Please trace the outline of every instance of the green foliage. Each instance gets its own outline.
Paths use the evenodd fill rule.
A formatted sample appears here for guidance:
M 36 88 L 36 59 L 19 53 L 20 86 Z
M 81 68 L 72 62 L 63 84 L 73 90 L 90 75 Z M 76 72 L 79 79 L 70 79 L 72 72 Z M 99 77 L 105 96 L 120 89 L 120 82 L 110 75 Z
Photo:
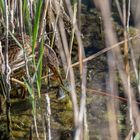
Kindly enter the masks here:
M 32 47 L 33 53 L 34 55 L 34 49 L 36 42 L 38 34 L 39 24 L 41 14 L 42 4 L 43 1 L 41 0 L 39 0 L 37 4 L 37 7 L 34 21 L 33 35 L 31 36 L 33 36 L 32 40 L 33 38 L 32 43 Z
M 14 40 L 17 44 L 19 48 L 23 49 L 22 45 L 20 43 L 16 38 L 11 32 L 10 30 L 9 33 Z
M 42 40 L 39 53 L 39 58 L 37 64 L 37 71 L 36 75 L 37 85 L 38 95 L 40 99 L 41 96 L 40 94 L 41 86 L 42 72 L 42 67 L 43 67 L 42 63 L 44 51 L 44 44 L 43 46 L 44 42 L 44 39 L 42 39 Z
M 4 4 L 4 0 L 0 0 L 0 13 L 1 11 L 3 16 L 5 12 Z M 1 15 L 0 14 L 0 16 L 1 16 Z
M 27 0 L 24 0 L 23 3 L 23 13 L 24 23 L 26 28 L 25 29 L 28 34 L 29 32 L 30 37 L 31 36 L 32 30 L 32 22 L 31 24 L 32 20 L 30 16 L 30 13 L 29 8 L 27 2 Z
M 140 134 L 138 133 L 137 133 L 133 140 L 140 140 Z

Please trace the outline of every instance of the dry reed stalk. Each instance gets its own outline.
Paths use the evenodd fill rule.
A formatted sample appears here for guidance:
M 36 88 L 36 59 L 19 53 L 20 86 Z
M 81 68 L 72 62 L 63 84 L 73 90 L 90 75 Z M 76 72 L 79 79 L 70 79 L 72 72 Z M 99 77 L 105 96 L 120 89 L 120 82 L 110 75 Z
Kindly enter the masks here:
M 6 109 L 7 125 L 7 130 L 9 138 L 13 137 L 12 136 L 11 129 L 11 122 L 10 107 L 10 92 L 11 88 L 10 79 L 11 70 L 9 65 L 8 54 L 8 42 L 9 44 L 8 37 L 9 23 L 9 19 L 8 4 L 6 0 L 4 1 L 5 5 L 5 15 L 6 31 L 6 43 L 4 57 L 4 63 L 3 61 L 4 65 L 4 70 L 2 74 L 4 76 L 4 80 L 6 89 L 5 88 L 6 92 Z
M 77 8 L 74 10 L 74 14 L 71 7 L 70 2 L 66 1 L 68 2 L 66 2 L 70 17 L 71 17 L 72 20 L 73 18 L 73 29 L 74 29 L 73 31 L 75 34 L 78 44 L 78 52 L 80 68 L 79 67 L 80 71 L 81 87 L 81 94 L 80 105 L 78 118 L 77 125 L 76 124 L 77 128 L 75 131 L 75 134 L 74 139 L 76 140 L 83 139 L 84 137 L 83 129 L 86 129 L 85 130 L 84 132 L 88 133 L 87 128 L 88 127 L 84 128 L 83 128 L 83 124 L 84 120 L 86 120 L 86 108 L 85 110 L 86 102 L 86 71 L 87 73 L 86 67 L 86 63 L 83 64 L 83 60 L 85 56 L 82 42 L 81 35 L 81 34 L 78 28 L 76 18 L 76 14 Z M 75 3 L 74 6 L 77 6 L 77 3 Z M 87 126 L 87 121 L 84 122 L 86 123 L 85 125 Z M 80 1 L 79 0 L 79 5 L 81 5 Z M 80 18 L 78 22 L 80 23 Z M 81 10 L 80 8 L 82 7 L 78 7 Z
M 45 0 L 43 7 L 40 20 L 39 32 L 38 36 L 41 38 L 43 33 L 46 21 L 46 14 L 48 10 L 49 2 L 49 0 L 47 0 L 46 2 Z M 40 40 L 40 39 L 39 38 L 39 40 Z
M 115 39 L 114 32 L 112 26 L 112 24 L 110 18 L 111 15 L 110 10 L 110 6 L 108 1 L 103 1 L 99 0 L 99 4 L 98 2 L 102 15 L 103 21 L 105 34 L 105 38 L 106 46 L 111 46 L 115 43 Z M 109 52 L 108 53 L 107 58 L 108 56 L 107 62 L 108 60 L 109 73 L 107 79 L 107 84 L 106 82 L 107 87 L 107 91 L 108 91 L 113 95 L 115 96 L 118 95 L 118 91 L 116 81 L 115 82 L 116 76 L 116 69 L 115 56 L 113 50 Z M 113 140 L 118 140 L 117 120 L 116 116 L 117 116 L 116 114 L 118 107 L 115 103 L 115 100 L 112 99 L 107 102 L 107 108 L 109 125 L 110 139 Z
M 11 28 L 11 32 L 14 33 L 14 27 L 15 29 L 14 20 L 14 8 L 15 4 L 14 6 L 14 0 L 11 0 L 11 4 L 10 7 L 11 5 L 10 10 L 10 20 Z
M 122 22 L 123 22 L 123 18 L 122 11 L 120 5 L 121 5 L 118 0 L 115 0 L 115 1 L 119 15 Z
M 47 135 L 48 139 L 49 140 L 53 139 L 52 138 L 51 133 L 51 113 L 50 100 L 48 93 L 45 94 L 46 100 L 46 113 L 47 111 L 46 116 L 47 126 L 48 130 L 47 128 L 48 132 L 47 130 L 48 133 L 48 137 Z M 46 138 L 43 139 L 46 140 Z
M 22 1 L 19 1 L 19 14 L 20 12 L 19 16 L 20 15 L 19 19 L 20 23 L 19 21 L 20 25 L 20 29 L 22 38 L 22 44 L 25 44 L 24 33 L 25 32 L 23 28 L 24 26 L 23 16 L 22 9 L 23 5 Z M 24 58 L 26 73 L 27 77 L 30 82 L 31 80 L 31 78 L 29 73 L 28 62 L 27 55 L 26 57 L 27 52 L 24 51 L 26 50 L 23 50 L 24 54 Z
M 78 12 L 77 15 L 78 17 L 77 22 L 79 30 L 81 30 L 81 0 L 78 0 L 78 6 L 77 4 L 78 9 L 77 7 L 78 11 L 77 9 Z
M 133 100 L 132 104 L 133 116 L 136 122 L 138 122 L 140 118 L 138 114 L 139 114 L 138 108 L 137 107 L 135 103 L 134 104 L 135 100 L 132 87 L 132 86 L 127 84 L 129 83 L 125 81 L 127 81 L 127 76 L 124 66 L 126 65 L 124 65 L 122 57 L 119 49 L 117 47 L 115 50 L 114 48 L 115 59 L 117 66 L 120 78 L 121 78 L 123 85 L 125 93 L 127 96 L 128 97 L 129 97 L 128 92 L 129 94 L 129 89 L 132 97 L 132 102 Z M 111 36 L 115 39 L 114 42 L 115 43 L 117 42 L 116 37 L 113 36 L 115 35 Z M 139 126 L 137 125 L 138 130 L 139 130 Z M 127 88 L 130 86 L 130 89 Z M 109 22 L 109 19 L 105 19 L 108 20 Z
M 134 20 L 135 24 L 135 28 L 140 29 L 140 19 L 139 21 L 140 14 L 139 5 L 140 7 L 140 2 L 139 0 L 135 0 L 132 2 L 131 0 L 131 6 L 130 8 L 133 15 Z M 140 113 L 136 107 L 135 108 L 135 104 L 134 103 L 133 110 L 134 108 L 133 114 L 133 118 L 135 122 L 135 131 L 136 133 L 140 132 L 140 126 L 138 124 L 140 120 Z M 134 69 L 137 81 L 139 80 L 139 75 L 138 77 L 139 70 L 136 68 L 139 67 L 135 64 L 138 62 L 135 62 L 135 58 L 133 53 L 133 49 L 130 49 L 132 58 L 133 64 Z M 140 86 L 139 82 L 137 83 L 138 89 L 140 92 Z M 136 45 L 140 46 L 139 45 L 138 43 L 136 44 L 134 45 Z M 139 61 L 138 59 L 137 61 Z M 140 97 L 140 94 L 139 95 Z
M 137 83 L 139 94 L 139 98 L 140 96 L 140 90 L 139 75 L 138 65 L 139 61 L 138 63 L 139 60 L 136 60 L 135 51 L 134 45 L 135 47 L 136 45 L 139 46 L 139 43 L 135 43 L 137 44 L 130 44 L 134 46 L 132 48 L 130 45 L 130 50 L 131 54 L 133 67 L 137 81 Z M 132 12 L 131 14 L 134 18 L 135 26 L 135 28 L 140 29 L 140 23 L 139 18 L 140 16 L 139 11 L 140 11 L 138 7 L 140 6 L 140 1 L 136 0 L 133 1 L 135 2 L 131 2 L 131 7 L 130 8 Z
M 126 10 L 126 0 L 123 0 L 123 19 L 124 33 L 124 37 L 125 41 L 124 46 L 124 61 L 125 69 L 127 77 L 128 92 L 129 106 L 129 111 L 130 123 L 132 131 L 134 132 L 135 127 L 134 124 L 133 112 L 132 103 L 132 99 L 131 95 L 132 93 L 131 94 L 130 83 L 130 69 L 128 57 L 129 56 L 128 52 L 129 54 L 129 46 L 128 48 L 129 42 L 126 41 L 128 37 L 129 23 L 129 18 L 130 14 L 129 13 L 131 11 L 129 11 L 127 12 Z M 129 6 L 128 10 L 131 10 L 130 9 L 130 1 L 128 2 Z M 133 135 L 132 134 L 131 139 L 133 139 Z M 126 15 L 126 11 L 127 13 L 127 15 Z
M 75 87 L 75 77 L 74 79 L 75 75 L 74 77 L 74 72 L 72 68 L 70 68 L 69 75 L 71 90 L 71 96 L 73 105 L 74 113 L 74 121 L 76 126 L 78 119 L 78 118 L 79 108 L 78 110 L 77 97 Z M 69 60 L 69 56 L 70 56 L 68 48 L 67 41 L 64 29 L 64 24 L 62 20 L 59 20 L 59 25 L 60 33 L 62 38 L 63 46 L 65 43 L 64 49 L 66 56 L 67 60 Z M 72 60 L 68 61 L 71 62 L 71 61 Z M 67 64 L 68 66 L 68 63 Z
M 57 12 L 55 13 L 56 15 L 56 19 L 52 21 L 55 21 L 55 24 L 51 24 L 53 25 L 54 34 L 56 38 L 55 39 L 57 46 L 58 46 L 61 57 L 64 67 L 64 70 L 67 65 L 68 65 L 68 61 L 70 57 L 67 40 L 65 30 L 64 30 L 65 28 L 64 23 L 62 18 L 59 14 L 61 13 Z M 76 123 L 77 125 L 78 117 L 78 111 L 79 113 L 78 106 L 76 92 L 75 85 L 75 81 L 73 69 L 71 67 L 70 71 L 69 78 L 70 79 L 71 95 L 73 105 L 74 115 L 74 125 L 77 126 Z M 63 3 L 58 4 L 57 2 L 57 5 L 54 1 L 54 7 L 56 11 L 60 11 L 61 7 L 61 4 Z M 55 15 L 52 13 L 51 13 L 51 14 Z M 58 21 L 58 26 L 57 24 Z M 71 60 L 70 61 L 71 63 Z
M 68 9 L 70 15 L 71 13 L 72 26 L 73 24 L 72 28 L 70 41 L 69 45 L 70 44 L 69 46 L 70 50 L 70 57 L 68 61 L 68 67 L 67 70 L 66 75 L 66 79 L 67 79 L 69 71 L 70 66 L 70 62 L 69 61 L 71 61 L 71 57 L 73 45 L 74 39 L 75 35 L 74 37 L 75 31 L 74 25 L 76 21 L 76 18 L 77 14 L 76 16 L 77 10 L 77 4 L 75 1 L 73 8 L 74 6 L 73 11 L 73 17 L 72 15 L 72 11 L 69 6 L 69 8 Z M 65 5 L 69 4 L 71 3 L 68 3 Z M 68 5 L 70 6 L 72 5 Z

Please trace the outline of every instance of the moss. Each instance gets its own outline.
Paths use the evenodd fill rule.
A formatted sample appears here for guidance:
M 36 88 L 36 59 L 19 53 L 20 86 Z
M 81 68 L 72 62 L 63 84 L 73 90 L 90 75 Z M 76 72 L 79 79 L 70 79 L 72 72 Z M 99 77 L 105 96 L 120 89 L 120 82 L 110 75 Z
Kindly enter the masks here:
M 25 138 L 23 139 L 27 138 L 25 137 L 27 132 L 26 131 L 22 131 L 16 130 L 18 131 L 15 130 L 11 132 L 13 133 L 12 134 L 15 139 L 22 139 Z
M 64 112 L 60 112 L 57 114 L 58 120 L 65 128 L 72 128 L 73 126 L 73 112 L 71 111 L 62 111 Z

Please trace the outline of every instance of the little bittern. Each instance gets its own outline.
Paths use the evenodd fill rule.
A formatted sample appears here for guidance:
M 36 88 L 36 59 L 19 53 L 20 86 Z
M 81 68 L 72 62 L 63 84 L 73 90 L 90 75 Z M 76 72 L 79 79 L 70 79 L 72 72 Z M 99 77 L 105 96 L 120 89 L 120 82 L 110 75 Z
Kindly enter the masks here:
M 32 50 L 30 41 L 30 37 L 28 35 L 24 34 L 24 41 L 25 43 L 23 45 L 23 40 L 21 36 L 22 35 L 16 34 L 14 35 L 16 39 L 16 40 L 12 38 L 14 37 L 9 36 L 8 39 L 8 50 L 9 64 L 12 71 L 11 76 L 11 77 L 16 78 L 20 80 L 22 79 L 19 79 L 23 76 L 20 76 L 23 75 L 25 76 L 25 67 L 24 69 L 25 63 L 24 56 L 24 52 L 25 50 L 27 57 L 27 58 L 31 58 L 32 54 Z M 44 69 L 48 66 L 52 71 L 54 74 L 54 75 L 61 85 L 62 83 L 63 85 L 62 79 L 58 71 L 59 65 L 58 59 L 54 50 L 48 46 L 46 44 L 44 47 L 43 62 L 42 60 L 43 65 L 43 69 Z M 6 41 L 6 37 L 0 37 L 0 41 L 2 46 L 2 53 L 6 52 L 5 51 Z M 36 45 L 35 50 L 35 57 L 36 61 L 38 60 L 39 56 L 38 57 L 39 51 L 39 45 Z M 15 73 L 20 69 L 22 70 L 22 73 L 19 77 L 19 78 L 15 77 L 19 74 Z M 22 45 L 23 49 L 19 47 L 17 41 Z M 2 59 L 0 59 L 0 68 L 1 68 L 3 61 L 2 63 Z M 23 50 L 24 48 L 24 51 Z

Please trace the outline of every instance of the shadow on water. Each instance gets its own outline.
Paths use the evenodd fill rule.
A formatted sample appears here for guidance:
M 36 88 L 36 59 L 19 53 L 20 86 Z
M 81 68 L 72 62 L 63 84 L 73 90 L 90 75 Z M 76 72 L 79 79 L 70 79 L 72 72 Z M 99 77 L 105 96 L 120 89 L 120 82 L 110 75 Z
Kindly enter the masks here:
M 17 99 L 19 100 L 14 100 L 16 101 L 12 102 L 11 107 L 11 112 L 12 110 L 11 114 L 12 113 L 18 114 L 23 113 L 28 110 L 32 108 L 31 103 L 28 99 L 23 99 L 25 100 L 21 99 Z

